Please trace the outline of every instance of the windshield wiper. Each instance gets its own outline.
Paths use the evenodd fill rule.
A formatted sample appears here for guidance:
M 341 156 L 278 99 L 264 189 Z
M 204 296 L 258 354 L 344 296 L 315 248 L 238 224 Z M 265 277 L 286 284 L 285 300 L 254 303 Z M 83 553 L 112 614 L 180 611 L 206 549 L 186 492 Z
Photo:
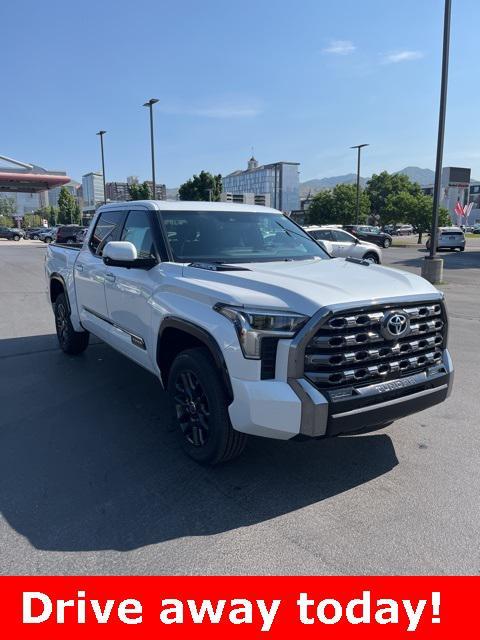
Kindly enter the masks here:
M 210 261 L 204 262 L 198 261 L 200 262 L 193 262 L 188 265 L 190 267 L 199 268 L 212 271 L 242 271 L 249 270 L 248 268 L 239 266 L 239 265 L 228 263 L 221 261 Z
M 315 244 L 315 241 L 309 235 L 305 233 L 303 234 L 299 232 L 292 230 L 288 229 L 282 225 L 282 224 L 277 221 L 274 222 L 288 235 L 295 235 L 300 237 L 304 240 L 307 239 L 312 240 Z

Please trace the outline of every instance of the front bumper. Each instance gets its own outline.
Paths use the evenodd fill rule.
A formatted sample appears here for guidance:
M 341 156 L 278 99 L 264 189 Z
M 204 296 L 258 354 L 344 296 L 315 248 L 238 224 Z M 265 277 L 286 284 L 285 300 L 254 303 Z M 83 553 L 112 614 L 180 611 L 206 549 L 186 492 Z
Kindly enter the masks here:
M 231 378 L 234 400 L 228 409 L 233 427 L 237 430 L 245 433 L 278 439 L 305 438 L 321 438 L 359 431 L 366 431 L 431 407 L 445 400 L 450 394 L 453 383 L 453 367 L 449 352 L 445 349 L 442 364 L 433 366 L 426 371 L 386 382 L 358 388 L 348 395 L 336 394 L 324 395 L 305 379 L 289 379 L 285 381 L 247 381 Z

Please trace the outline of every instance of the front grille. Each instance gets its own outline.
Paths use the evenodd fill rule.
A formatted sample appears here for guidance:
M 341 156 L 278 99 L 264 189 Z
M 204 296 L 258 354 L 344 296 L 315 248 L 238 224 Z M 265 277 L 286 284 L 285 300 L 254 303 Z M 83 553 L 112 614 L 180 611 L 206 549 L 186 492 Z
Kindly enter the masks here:
M 413 305 L 379 306 L 335 313 L 323 323 L 308 344 L 305 352 L 304 369 L 305 376 L 319 389 L 331 389 L 351 385 L 359 386 L 412 374 L 424 370 L 430 366 L 441 363 L 445 344 L 446 322 L 443 308 L 440 303 L 426 303 Z M 410 331 L 403 337 L 396 340 L 388 340 L 381 334 L 381 324 L 386 313 L 394 310 L 404 311 L 410 319 Z

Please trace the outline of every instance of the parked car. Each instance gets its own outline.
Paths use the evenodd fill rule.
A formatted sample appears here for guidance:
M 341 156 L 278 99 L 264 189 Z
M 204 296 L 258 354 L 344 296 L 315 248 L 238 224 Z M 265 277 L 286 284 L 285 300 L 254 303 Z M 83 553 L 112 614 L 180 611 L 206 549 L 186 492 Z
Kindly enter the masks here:
M 39 234 L 45 230 L 45 227 L 41 226 L 43 227 L 40 227 L 28 228 L 25 233 L 25 237 L 28 239 L 38 240 L 39 238 Z
M 58 227 L 50 227 L 39 233 L 39 239 L 44 242 L 48 244 L 54 241 L 55 241 L 56 236 L 56 232 Z
M 261 206 L 206 202 L 138 201 L 103 205 L 95 214 L 82 248 L 53 244 L 47 248 L 45 268 L 48 294 L 53 309 L 59 346 L 66 354 L 79 354 L 88 347 L 90 332 L 154 374 L 171 395 L 177 427 L 175 433 L 187 453 L 200 464 L 213 464 L 236 457 L 243 451 L 249 434 L 280 439 L 318 438 L 374 428 L 444 401 L 453 384 L 452 365 L 447 346 L 447 318 L 442 293 L 421 277 L 362 261 L 332 258 L 300 227 L 276 209 Z
M 480 224 L 475 224 L 473 228 L 473 233 L 476 234 L 480 234 Z
M 401 236 L 410 235 L 414 232 L 414 227 L 410 224 L 402 224 L 404 225 L 399 225 L 395 227 L 394 234 L 395 235 Z
M 377 264 L 381 263 L 381 250 L 377 245 L 360 240 L 346 231 L 342 229 L 325 226 L 307 226 L 303 229 L 316 240 L 320 242 L 324 246 L 328 253 L 334 257 L 349 257 L 363 259 Z
M 344 230 L 348 231 L 361 240 L 367 241 L 384 248 L 390 247 L 392 243 L 392 237 L 390 234 L 383 232 L 377 227 L 366 225 L 344 225 Z
M 439 227 L 437 238 L 437 250 L 448 249 L 452 251 L 458 249 L 464 251 L 466 242 L 464 233 L 460 227 Z M 431 235 L 426 242 L 426 248 L 430 250 L 431 239 Z
M 0 229 L 0 238 L 18 241 L 25 237 L 25 232 L 21 229 L 16 228 L 12 228 L 1 226 Z
M 58 244 L 73 244 L 77 242 L 76 238 L 78 232 L 83 228 L 78 225 L 62 225 L 57 228 L 57 231 L 55 241 Z

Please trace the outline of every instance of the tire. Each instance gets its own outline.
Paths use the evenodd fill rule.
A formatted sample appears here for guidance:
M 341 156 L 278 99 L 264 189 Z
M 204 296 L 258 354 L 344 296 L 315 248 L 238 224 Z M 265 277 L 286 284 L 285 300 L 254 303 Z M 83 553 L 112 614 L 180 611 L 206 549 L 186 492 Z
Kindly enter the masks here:
M 388 248 L 391 246 L 392 242 L 389 238 L 385 238 L 383 241 L 383 245 L 382 243 L 383 248 L 387 249 Z
M 63 292 L 56 297 L 54 308 L 55 321 L 57 336 L 60 348 L 66 353 L 70 355 L 77 355 L 83 352 L 88 347 L 89 341 L 89 332 L 76 332 L 74 329 L 70 319 L 70 314 L 67 299 Z
M 372 252 L 368 252 L 363 256 L 363 260 L 376 264 L 380 264 L 380 260 L 379 257 L 376 253 Z
M 17 234 L 13 236 L 13 240 L 17 242 L 20 241 L 21 237 L 21 236 Z
M 44 241 L 44 242 L 48 244 L 52 242 L 52 238 L 48 237 L 46 237 Z
M 33 236 L 33 240 L 39 240 L 39 236 L 36 234 L 34 235 Z
M 465 249 L 464 247 L 460 247 L 459 249 L 462 253 Z
M 238 457 L 243 451 L 247 441 L 247 435 L 233 429 L 228 414 L 228 399 L 225 387 L 208 351 L 203 348 L 193 348 L 181 352 L 175 359 L 169 371 L 167 389 L 174 403 L 174 417 L 178 426 L 177 433 L 184 451 L 199 464 L 214 465 Z

